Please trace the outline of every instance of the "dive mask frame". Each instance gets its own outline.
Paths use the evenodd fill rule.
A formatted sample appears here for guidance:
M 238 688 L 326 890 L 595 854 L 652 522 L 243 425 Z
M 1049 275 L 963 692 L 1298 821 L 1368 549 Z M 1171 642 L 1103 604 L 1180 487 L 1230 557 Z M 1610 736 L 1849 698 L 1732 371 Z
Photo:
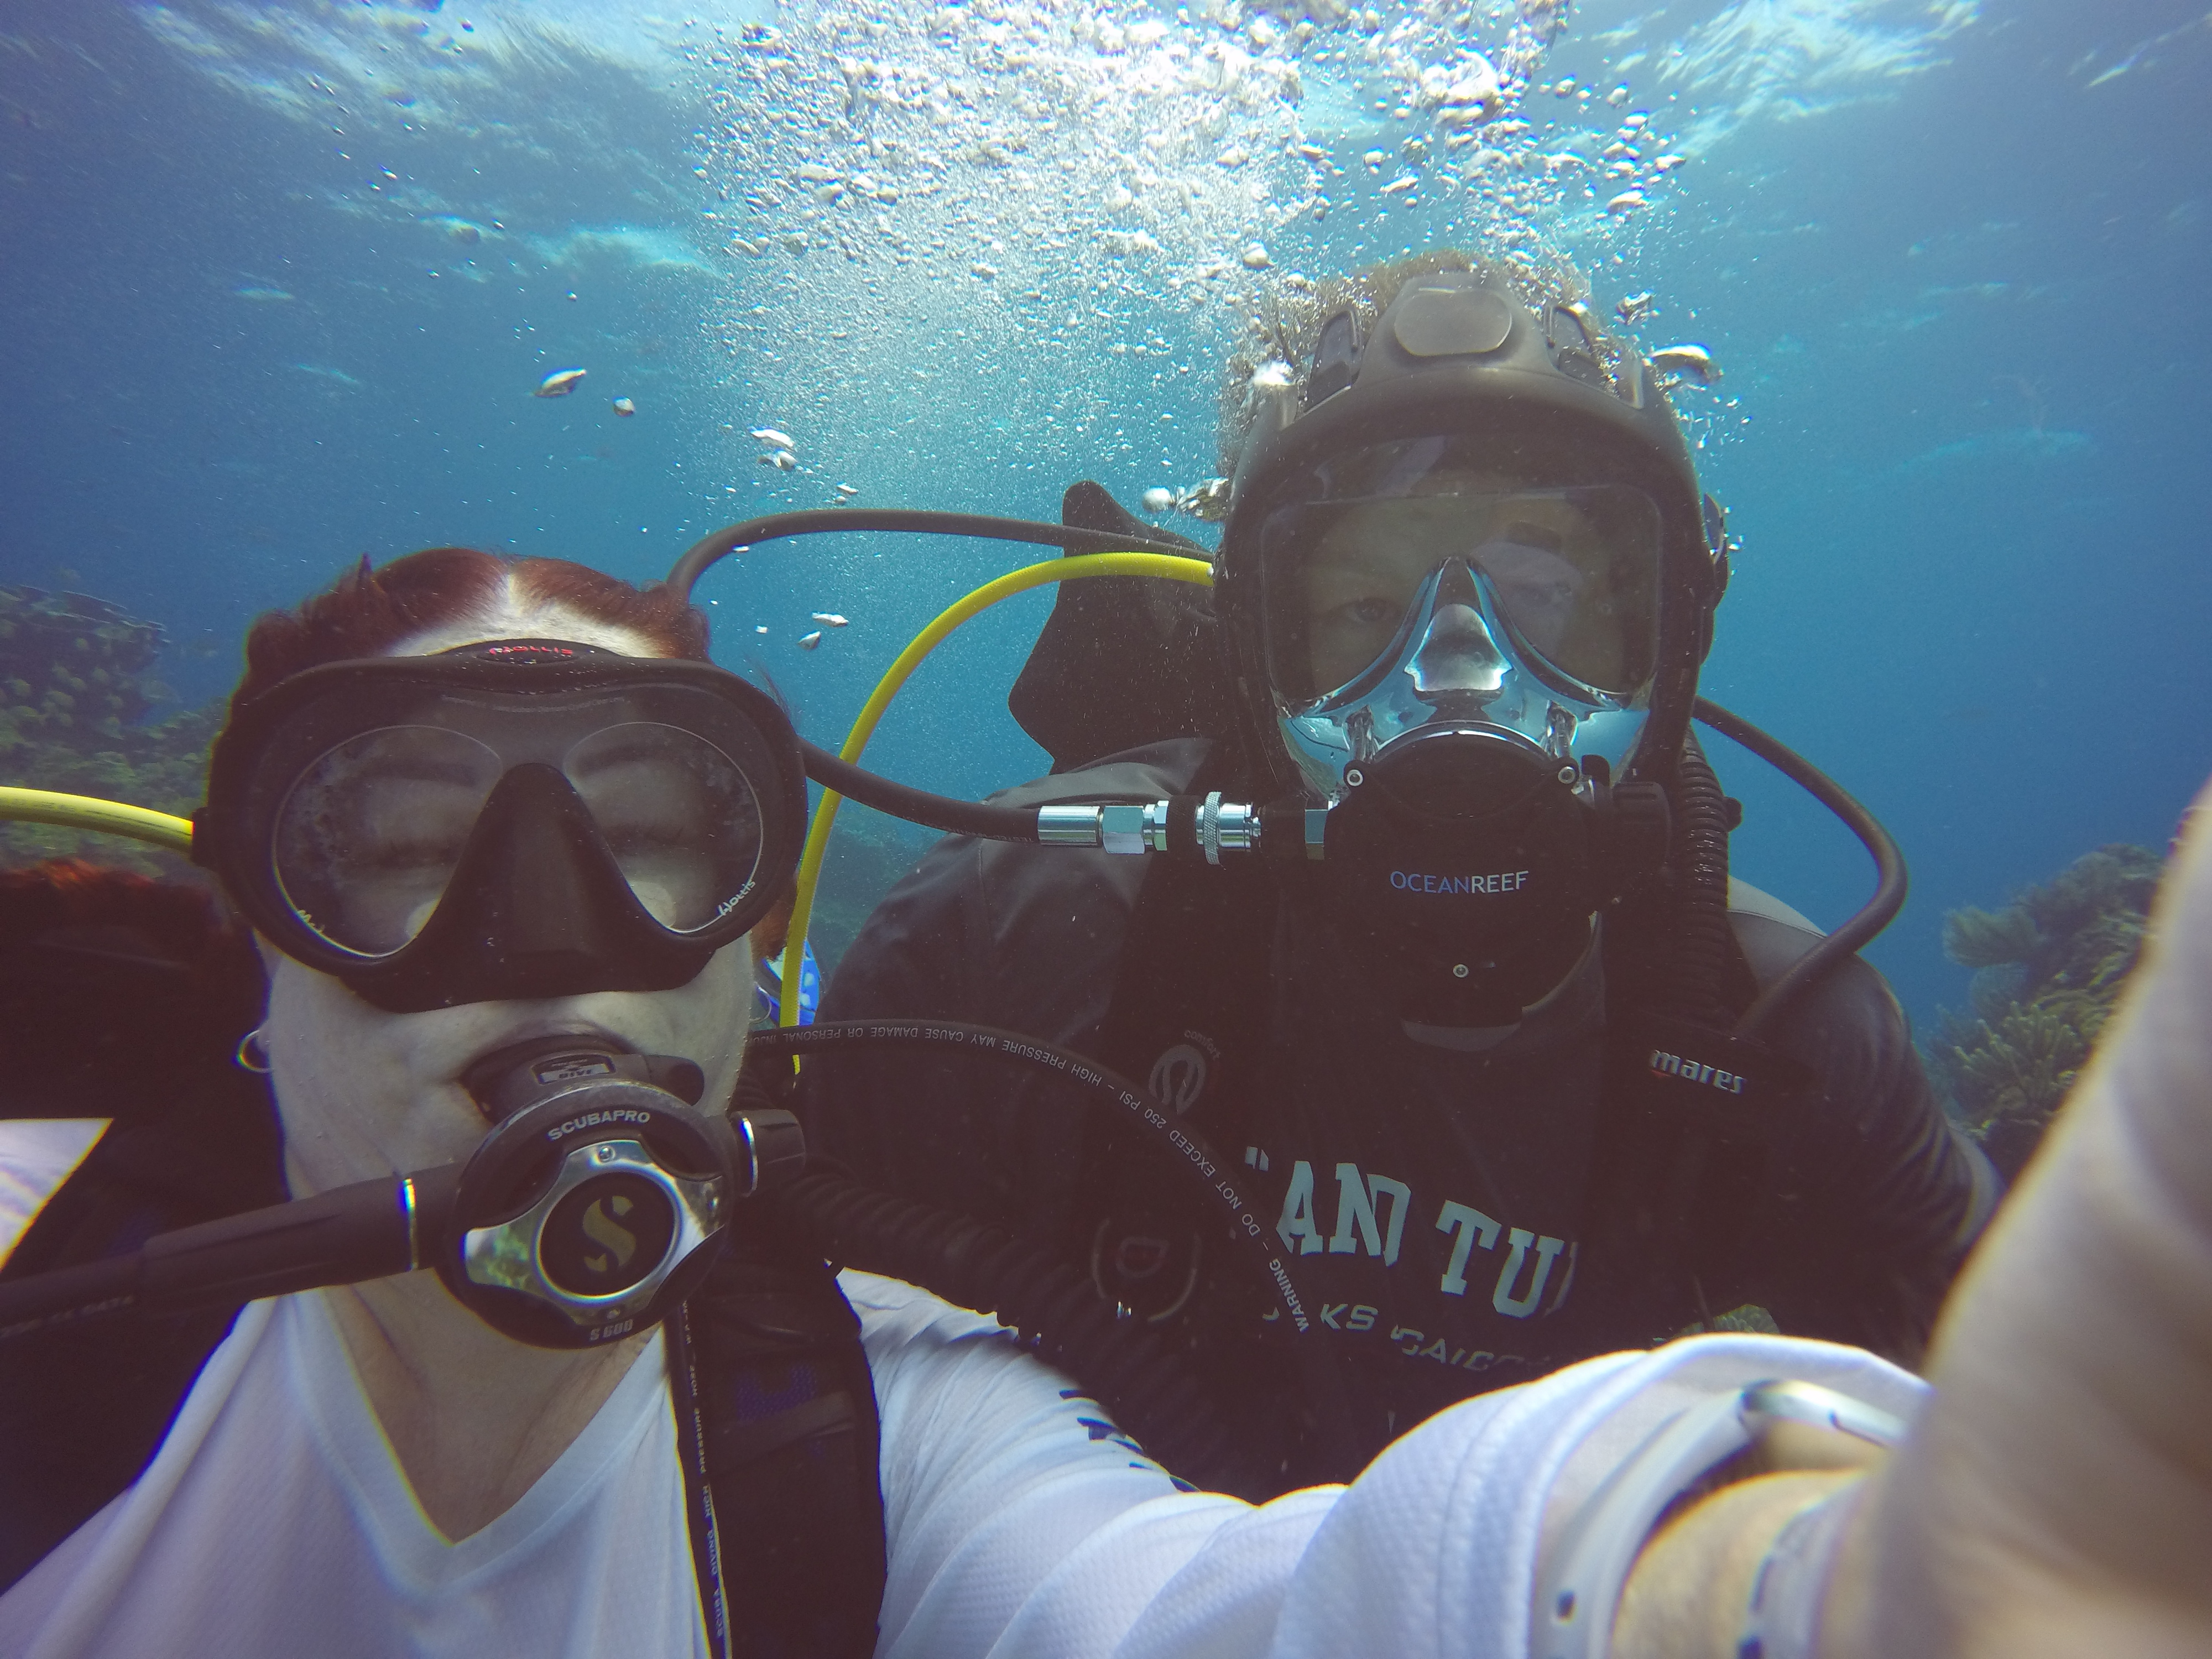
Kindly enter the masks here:
M 1352 679 L 1318 696 L 1296 702 L 1275 690 L 1276 725 L 1284 744 L 1308 785 L 1330 807 L 1342 802 L 1352 773 L 1393 744 L 1432 729 L 1485 730 L 1553 763 L 1575 766 L 1593 757 L 1619 769 L 1641 733 L 1650 708 L 1650 678 L 1632 694 L 1615 694 L 1578 682 L 1529 646 L 1503 607 L 1490 577 L 1459 554 L 1444 555 L 1417 590 L 1388 647 Z
M 235 709 L 212 755 L 206 805 L 194 818 L 193 859 L 216 872 L 253 927 L 290 958 L 335 977 L 386 1012 L 410 1012 L 483 1001 L 544 1000 L 600 992 L 669 990 L 693 980 L 717 951 L 742 939 L 786 894 L 804 832 L 806 782 L 797 736 L 776 702 L 726 669 L 690 659 L 634 658 L 573 641 L 535 638 L 484 641 L 432 656 L 366 658 L 320 665 L 286 678 Z M 281 821 L 295 785 L 348 743 L 392 727 L 526 726 L 568 714 L 572 729 L 636 724 L 672 728 L 720 757 L 750 794 L 756 842 L 746 872 L 699 927 L 665 927 L 641 902 L 595 816 L 558 765 L 499 753 L 501 769 L 421 927 L 392 949 L 351 948 L 306 916 L 279 872 Z

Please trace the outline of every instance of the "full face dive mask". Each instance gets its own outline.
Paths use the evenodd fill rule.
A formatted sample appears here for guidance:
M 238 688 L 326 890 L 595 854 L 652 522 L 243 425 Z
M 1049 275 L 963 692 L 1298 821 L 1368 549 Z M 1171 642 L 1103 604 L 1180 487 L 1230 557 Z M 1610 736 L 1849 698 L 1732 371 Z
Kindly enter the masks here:
M 1363 453 L 1341 470 L 1368 486 L 1356 496 L 1279 506 L 1261 528 L 1267 665 L 1282 740 L 1313 793 L 1329 803 L 1323 872 L 1339 928 L 1354 950 L 1397 981 L 1402 1017 L 1415 1025 L 1504 1030 L 1565 980 L 1593 943 L 1593 920 L 1620 872 L 1602 867 L 1614 806 L 1607 784 L 1645 721 L 1656 633 L 1658 512 L 1632 487 L 1479 488 L 1463 469 L 1437 468 L 1454 447 L 1433 438 Z M 1389 493 L 1394 480 L 1431 486 L 1415 493 Z
M 1302 382 L 1267 392 L 1241 465 L 1217 575 L 1251 754 L 1326 812 L 1320 881 L 1345 942 L 1413 1025 L 1508 1030 L 1563 983 L 1593 946 L 1599 913 L 1659 868 L 1668 840 L 1662 784 L 1682 739 L 1725 570 L 1673 418 L 1632 352 L 1607 354 L 1580 307 L 1552 305 L 1540 321 L 1491 275 L 1467 270 L 1413 278 L 1364 337 L 1352 313 L 1328 322 Z

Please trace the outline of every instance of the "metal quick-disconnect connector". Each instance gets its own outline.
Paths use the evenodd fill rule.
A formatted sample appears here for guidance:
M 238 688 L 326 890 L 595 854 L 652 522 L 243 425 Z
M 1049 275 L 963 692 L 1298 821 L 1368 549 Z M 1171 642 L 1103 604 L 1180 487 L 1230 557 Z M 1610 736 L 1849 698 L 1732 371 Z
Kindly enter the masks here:
M 1219 790 L 1207 794 L 1198 813 L 1197 833 L 1203 855 L 1209 864 L 1218 865 L 1222 850 L 1255 851 L 1260 846 L 1261 823 L 1257 808 L 1249 805 L 1224 802 Z
M 1037 809 L 1037 839 L 1040 844 L 1103 849 L 1113 854 L 1170 852 L 1170 822 L 1175 802 L 1163 799 L 1142 804 L 1048 805 Z M 1257 805 L 1225 802 L 1217 790 L 1195 806 L 1190 830 L 1206 861 L 1218 866 L 1222 851 L 1255 852 L 1261 845 L 1261 817 Z M 1309 855 L 1318 856 L 1317 846 Z
M 1167 850 L 1170 801 L 1164 799 L 1146 804 L 1044 806 L 1038 809 L 1038 840 L 1041 844 L 1103 848 L 1110 854 L 1133 854 Z

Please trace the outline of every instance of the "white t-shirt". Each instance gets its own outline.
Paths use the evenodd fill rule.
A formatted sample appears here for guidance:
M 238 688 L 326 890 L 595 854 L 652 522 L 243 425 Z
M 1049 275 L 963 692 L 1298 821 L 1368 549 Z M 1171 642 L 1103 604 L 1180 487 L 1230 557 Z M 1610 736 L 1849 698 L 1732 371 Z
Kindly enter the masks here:
M 891 1559 L 878 1653 L 906 1659 L 1239 1656 L 1511 1655 L 1526 1652 L 1535 1552 L 1544 1529 L 1657 1425 L 1697 1399 L 1777 1375 L 1826 1382 L 1901 1415 L 1914 1408 L 1920 1384 L 1868 1356 L 1825 1345 L 1749 1336 L 1707 1337 L 1649 1354 L 1614 1355 L 1455 1407 L 1400 1441 L 1352 1486 L 1294 1493 L 1257 1510 L 1222 1496 L 1181 1492 L 1075 1390 L 983 1319 L 896 1282 L 848 1273 L 843 1283 L 860 1316 L 883 1419 L 882 1472 Z M 0 1653 L 27 1659 L 207 1655 L 359 1659 L 582 1656 L 683 1659 L 704 1652 L 663 1360 L 656 1340 L 562 1456 L 513 1508 L 473 1536 L 449 1544 L 422 1516 L 370 1409 L 319 1295 L 253 1304 L 211 1358 L 146 1473 L 0 1598 Z

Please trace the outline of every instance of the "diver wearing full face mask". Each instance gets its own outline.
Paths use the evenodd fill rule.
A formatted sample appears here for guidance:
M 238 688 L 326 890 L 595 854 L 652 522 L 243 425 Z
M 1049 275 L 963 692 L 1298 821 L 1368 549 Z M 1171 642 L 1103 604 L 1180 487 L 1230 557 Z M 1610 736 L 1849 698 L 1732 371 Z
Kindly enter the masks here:
M 1456 1399 L 1757 1303 L 1789 1329 L 1911 1355 L 1996 1194 L 1986 1160 L 1949 1127 L 1921 1075 L 1899 1010 L 1875 973 L 1850 958 L 1749 1042 L 1729 1029 L 1818 939 L 1802 916 L 1726 878 L 1726 804 L 1688 736 L 1697 675 L 1727 574 L 1725 541 L 1658 385 L 1575 305 L 1526 306 L 1500 276 L 1438 262 L 1383 273 L 1317 319 L 1294 372 L 1253 375 L 1210 609 L 1155 595 L 1132 637 L 1179 677 L 1181 696 L 1147 686 L 1149 732 L 1117 721 L 1096 678 L 1054 686 L 1046 656 L 1100 660 L 1097 601 L 1068 589 L 1012 702 L 1058 765 L 1008 802 L 1191 796 L 1303 804 L 1310 860 L 1219 858 L 1218 868 L 947 842 L 877 912 L 831 981 L 823 1015 L 972 1019 L 1053 1037 L 1142 1080 L 1241 1167 L 1221 1171 L 1265 1212 L 1346 1372 L 1335 1408 L 1292 1388 L 1266 1310 L 1222 1265 L 1225 1252 L 1125 1143 L 1042 1084 L 944 1061 L 891 1074 L 862 1056 L 809 1068 L 810 1133 L 867 1178 L 1008 1222 L 1087 1267 L 1099 1294 L 1193 1348 L 1279 1487 L 1346 1476 L 1393 1433 Z M 1118 512 L 1095 485 L 1074 489 L 1069 521 L 1107 529 Z

